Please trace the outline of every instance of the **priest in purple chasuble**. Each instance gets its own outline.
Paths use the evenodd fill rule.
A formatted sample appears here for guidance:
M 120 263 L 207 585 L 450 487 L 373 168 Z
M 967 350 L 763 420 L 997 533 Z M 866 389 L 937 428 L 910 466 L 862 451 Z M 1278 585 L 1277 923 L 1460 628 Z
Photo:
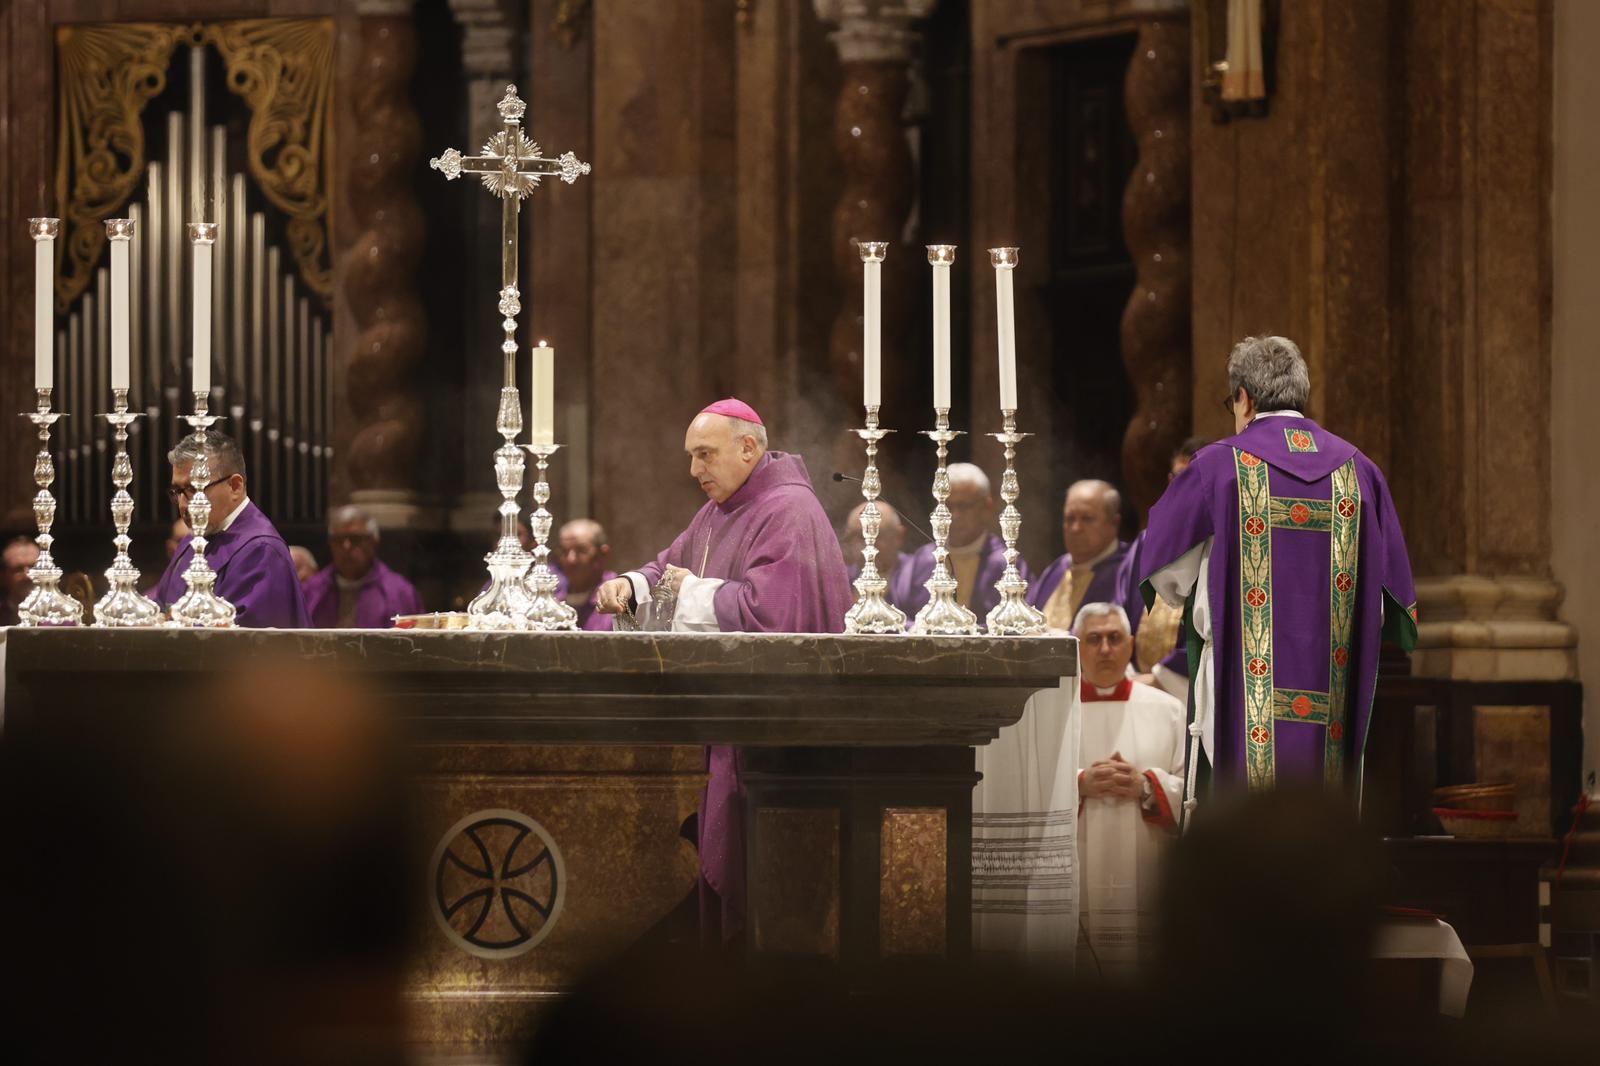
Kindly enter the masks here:
M 331 564 L 302 583 L 312 624 L 318 628 L 390 628 L 394 616 L 418 614 L 425 610 L 420 597 L 411 582 L 377 558 L 381 529 L 372 517 L 356 506 L 346 506 L 333 510 L 328 522 Z
M 1001 598 L 995 586 L 1005 572 L 1004 543 L 992 530 L 996 511 L 989 478 L 981 468 L 972 463 L 953 463 L 947 467 L 950 489 L 946 505 L 952 515 L 947 540 L 949 554 L 948 567 L 957 584 L 955 600 L 975 613 L 980 626 Z M 930 599 L 925 585 L 934 571 L 934 544 L 928 543 L 911 555 L 907 564 L 898 567 L 889 592 L 890 601 L 907 614 L 909 623 Z M 1026 561 L 1019 558 L 1017 564 L 1023 581 L 1032 579 Z
M 1245 338 L 1230 353 L 1227 375 L 1237 434 L 1201 449 L 1153 509 L 1141 554 L 1144 595 L 1184 606 L 1191 653 L 1191 716 L 1204 752 L 1191 762 L 1190 797 L 1196 769 L 1216 788 L 1270 789 L 1281 779 L 1359 788 L 1382 641 L 1389 640 L 1409 652 L 1416 640 L 1415 594 L 1406 546 L 1384 477 L 1358 449 L 1303 415 L 1310 389 L 1308 370 L 1295 344 L 1281 337 Z
M 684 440 L 690 471 L 708 498 L 687 528 L 655 560 L 600 586 L 597 609 L 611 615 L 649 602 L 659 587 L 676 590 L 672 630 L 688 632 L 738 632 L 839 633 L 852 600 L 841 549 L 800 456 L 767 450 L 767 431 L 756 411 L 740 400 L 726 399 L 709 405 L 692 420 Z M 708 750 L 710 775 L 699 821 L 702 928 L 706 933 L 719 928 L 722 939 L 732 938 L 742 929 L 745 903 L 742 793 L 736 748 L 715 745 Z
M 1055 560 L 1030 585 L 1026 596 L 1027 602 L 1044 612 L 1047 626 L 1063 632 L 1069 631 L 1080 605 L 1087 602 L 1117 602 L 1119 573 L 1128 545 L 1118 539 L 1123 510 L 1119 490 L 1104 480 L 1081 480 L 1068 487 L 1063 509 L 1063 534 L 1066 553 Z
M 895 605 L 894 592 L 896 577 L 909 560 L 909 555 L 902 550 L 906 535 L 906 527 L 898 512 L 890 505 L 879 499 L 877 506 L 880 513 L 880 527 L 875 543 L 878 552 L 874 565 L 889 587 L 885 593 L 885 599 Z M 854 596 L 854 583 L 860 575 L 864 558 L 864 536 L 861 524 L 861 516 L 866 506 L 865 502 L 855 505 L 846 517 L 844 532 L 840 539 L 847 565 L 848 575 Z
M 1184 783 L 1185 740 L 1184 705 L 1171 695 L 1127 677 L 1134 640 L 1125 610 L 1118 604 L 1098 602 L 1082 606 L 1071 629 L 1079 640 L 1081 667 L 1080 696 L 1078 863 L 1081 887 L 1080 925 L 1092 951 L 1077 953 L 1080 970 L 1092 962 L 1101 977 L 1128 978 L 1152 959 L 1161 861 L 1176 836 Z
M 1160 688 L 1186 704 L 1189 681 L 1186 638 L 1182 624 L 1182 610 L 1157 597 L 1147 610 L 1143 600 L 1139 569 L 1145 532 L 1141 531 L 1129 545 L 1118 574 L 1119 598 L 1115 601 L 1123 607 L 1131 620 L 1135 639 L 1133 663 L 1136 680 Z M 1201 437 L 1188 437 L 1174 450 L 1169 459 L 1169 483 L 1186 470 L 1196 452 L 1208 442 Z
M 173 469 L 169 493 L 181 509 L 186 509 L 194 492 L 204 491 L 212 506 L 205 558 L 217 575 L 214 593 L 237 607 L 236 626 L 262 628 L 303 628 L 310 625 L 300 583 L 286 543 L 266 515 L 248 497 L 244 460 L 237 443 L 215 429 L 206 431 L 202 445 L 191 435 L 183 437 L 168 457 Z M 193 556 L 192 534 L 181 539 L 152 597 L 166 611 L 188 590 L 183 576 Z M 194 485 L 188 476 L 203 447 L 212 479 L 207 485 Z
M 601 524 L 591 518 L 579 518 L 567 522 L 558 531 L 556 549 L 552 554 L 567 582 L 567 588 L 560 594 L 565 602 L 575 610 L 578 629 L 588 631 L 610 631 L 613 627 L 613 616 L 597 610 L 599 588 L 607 582 L 615 579 L 618 575 L 607 567 L 611 553 L 608 537 Z

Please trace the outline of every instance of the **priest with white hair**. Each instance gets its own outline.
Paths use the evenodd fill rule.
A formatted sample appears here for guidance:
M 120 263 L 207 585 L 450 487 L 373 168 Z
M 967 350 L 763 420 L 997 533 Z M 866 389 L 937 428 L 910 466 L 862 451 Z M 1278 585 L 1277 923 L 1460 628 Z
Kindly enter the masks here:
M 988 475 L 976 464 L 960 462 L 947 466 L 950 488 L 946 504 L 951 516 L 947 542 L 949 553 L 948 567 L 957 584 L 955 601 L 974 612 L 980 625 L 1001 598 L 995 586 L 1005 571 L 1005 545 L 994 532 L 996 508 Z M 934 572 L 934 544 L 923 545 L 905 564 L 897 568 L 890 590 L 890 600 L 913 619 L 930 598 L 925 585 Z M 1031 573 L 1024 559 L 1018 558 L 1017 566 L 1023 581 L 1031 583 Z
M 1080 709 L 1078 861 L 1081 890 L 1080 924 L 1083 938 L 1077 958 L 1078 969 L 1110 979 L 1130 978 L 1149 959 L 1161 859 L 1176 836 L 1184 784 L 1185 709 L 1176 699 L 1157 688 L 1129 679 L 1128 670 L 1134 646 L 1127 614 L 1121 606 L 1097 601 L 1081 607 L 1073 624 L 1080 655 Z

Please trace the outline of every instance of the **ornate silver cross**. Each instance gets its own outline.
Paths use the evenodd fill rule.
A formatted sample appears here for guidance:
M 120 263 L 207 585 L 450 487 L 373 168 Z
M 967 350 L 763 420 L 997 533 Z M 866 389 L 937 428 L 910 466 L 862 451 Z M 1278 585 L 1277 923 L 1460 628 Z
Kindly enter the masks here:
M 539 147 L 525 135 L 519 123 L 527 107 L 510 84 L 497 108 L 504 125 L 486 141 L 479 156 L 466 156 L 452 147 L 429 163 L 452 181 L 465 173 L 479 175 L 486 189 L 502 199 L 502 284 L 496 309 L 502 315 L 504 375 L 496 427 L 504 442 L 495 454 L 496 481 L 502 495 L 500 540 L 487 558 L 491 585 L 469 605 L 470 626 L 486 629 L 522 629 L 530 627 L 530 602 L 522 584 L 532 558 L 521 545 L 516 526 L 519 509 L 515 500 L 522 487 L 526 461 L 521 448 L 513 443 L 522 430 L 521 401 L 516 385 L 517 317 L 523 307 L 518 286 L 518 218 L 521 200 L 529 195 L 545 175 L 556 175 L 568 185 L 592 169 L 569 151 L 556 160 L 541 157 Z

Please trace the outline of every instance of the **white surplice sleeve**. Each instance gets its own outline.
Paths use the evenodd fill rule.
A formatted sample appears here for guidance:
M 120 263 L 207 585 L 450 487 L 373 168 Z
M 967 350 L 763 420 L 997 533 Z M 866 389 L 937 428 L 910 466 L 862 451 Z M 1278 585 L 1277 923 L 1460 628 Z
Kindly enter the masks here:
M 715 592 L 723 583 L 723 579 L 701 578 L 690 575 L 684 577 L 679 588 L 672 628 L 673 632 L 719 632 L 720 628 L 715 611 L 714 598 Z

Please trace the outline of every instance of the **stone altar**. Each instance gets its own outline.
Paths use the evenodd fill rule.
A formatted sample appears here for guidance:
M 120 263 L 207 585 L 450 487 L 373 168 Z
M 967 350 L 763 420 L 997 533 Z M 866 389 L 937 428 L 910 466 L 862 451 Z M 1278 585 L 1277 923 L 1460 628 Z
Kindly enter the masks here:
M 698 807 L 708 742 L 746 745 L 749 952 L 819 956 L 861 966 L 908 956 L 961 956 L 970 950 L 970 819 L 975 747 L 1018 719 L 1029 695 L 1077 674 L 1076 644 L 1068 638 L 971 638 L 386 631 L 0 630 L 5 672 L 4 727 L 9 744 L 63 731 L 155 729 L 163 716 L 189 730 L 213 708 L 206 685 L 254 668 L 264 677 L 295 664 L 365 684 L 385 716 L 401 726 L 420 824 L 414 890 L 421 899 L 407 992 L 413 1037 L 435 1043 L 496 1043 L 520 1037 L 538 1005 L 650 930 L 684 900 L 696 881 L 696 857 L 679 824 Z

